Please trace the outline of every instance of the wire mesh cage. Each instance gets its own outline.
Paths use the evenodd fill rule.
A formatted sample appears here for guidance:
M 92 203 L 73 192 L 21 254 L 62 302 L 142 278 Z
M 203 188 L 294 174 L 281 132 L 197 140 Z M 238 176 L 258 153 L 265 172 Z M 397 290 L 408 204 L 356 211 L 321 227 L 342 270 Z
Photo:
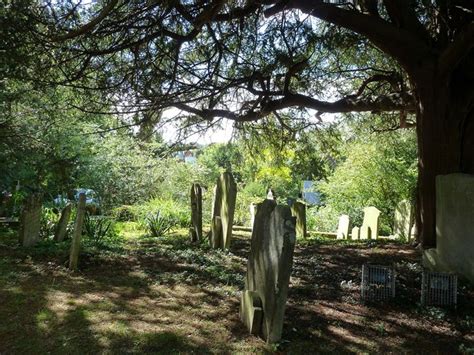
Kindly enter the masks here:
M 369 264 L 364 264 L 362 267 L 361 302 L 372 301 L 384 301 L 395 297 L 395 282 L 396 276 L 394 266 L 385 266 Z
M 448 273 L 434 272 L 424 269 L 422 275 L 421 304 L 428 306 L 451 306 L 456 307 L 457 301 L 457 275 Z

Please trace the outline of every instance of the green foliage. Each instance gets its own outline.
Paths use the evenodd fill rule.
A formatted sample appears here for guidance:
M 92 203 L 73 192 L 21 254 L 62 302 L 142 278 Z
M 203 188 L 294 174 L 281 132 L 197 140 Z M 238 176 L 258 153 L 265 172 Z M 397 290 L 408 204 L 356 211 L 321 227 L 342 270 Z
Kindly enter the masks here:
M 137 221 L 142 222 L 148 219 L 149 215 L 154 215 L 158 210 L 161 216 L 173 221 L 174 225 L 181 227 L 190 227 L 190 207 L 179 202 L 174 200 L 156 198 L 141 204 L 133 206 L 130 210 L 133 212 Z
M 120 222 L 124 222 L 135 221 L 136 219 L 135 210 L 133 206 L 129 205 L 123 205 L 114 209 L 112 212 L 115 219 Z
M 86 213 L 84 221 L 83 229 L 84 233 L 89 239 L 95 247 L 99 248 L 103 246 L 105 241 L 108 237 L 110 239 L 115 236 L 114 227 L 114 222 L 111 218 L 104 216 L 92 216 L 88 213 Z
M 308 208 L 307 211 L 307 226 L 308 230 L 312 230 L 324 232 L 335 232 L 337 229 L 339 214 L 330 204 L 326 206 L 316 207 L 316 206 Z
M 403 199 L 413 199 L 416 184 L 417 172 L 416 144 L 413 132 L 392 132 L 378 136 L 372 135 L 369 140 L 361 141 L 357 140 L 348 143 L 345 149 L 346 159 L 336 167 L 333 175 L 328 178 L 327 182 L 323 182 L 319 186 L 325 197 L 325 204 L 331 207 L 339 214 L 349 214 L 354 225 L 361 225 L 363 216 L 363 208 L 372 205 L 381 210 L 381 234 L 391 234 L 393 215 L 396 205 Z
M 54 208 L 45 207 L 43 206 L 41 214 L 41 225 L 40 234 L 42 239 L 46 239 L 51 238 L 54 236 L 55 229 L 60 217 L 57 210 Z
M 169 233 L 176 224 L 176 220 L 169 216 L 164 216 L 159 210 L 155 213 L 151 213 L 147 216 L 145 220 L 147 228 L 152 237 L 156 238 L 161 237 Z

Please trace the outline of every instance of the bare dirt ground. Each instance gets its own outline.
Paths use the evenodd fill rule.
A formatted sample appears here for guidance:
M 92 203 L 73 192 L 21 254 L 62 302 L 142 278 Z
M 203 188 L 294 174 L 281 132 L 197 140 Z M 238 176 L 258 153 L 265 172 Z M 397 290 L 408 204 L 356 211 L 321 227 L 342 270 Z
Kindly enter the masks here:
M 13 233 L 4 230 L 0 238 L 0 354 L 41 353 L 81 354 L 94 353 L 261 353 L 274 352 L 300 354 L 321 353 L 457 353 L 474 351 L 474 293 L 472 288 L 461 283 L 458 309 L 422 308 L 419 303 L 421 271 L 418 252 L 410 246 L 394 243 L 345 243 L 319 240 L 299 244 L 296 248 L 282 343 L 271 346 L 248 334 L 238 318 L 239 294 L 243 286 L 249 243 L 248 236 L 236 235 L 230 252 L 212 251 L 206 245 L 190 246 L 184 236 L 175 235 L 160 240 L 129 238 L 118 247 L 98 251 L 87 247 L 81 256 L 79 272 L 72 274 L 65 267 L 68 245 L 54 245 L 49 241 L 31 249 L 18 248 Z M 387 265 L 394 264 L 398 274 L 396 299 L 390 303 L 367 306 L 360 303 L 359 290 L 361 265 L 368 261 Z

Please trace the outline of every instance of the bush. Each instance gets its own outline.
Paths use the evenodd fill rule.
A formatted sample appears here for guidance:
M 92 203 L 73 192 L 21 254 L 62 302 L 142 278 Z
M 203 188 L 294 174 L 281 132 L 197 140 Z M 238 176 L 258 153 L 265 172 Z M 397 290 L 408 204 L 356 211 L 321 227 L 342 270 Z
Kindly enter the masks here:
M 149 232 L 153 237 L 157 238 L 165 235 L 176 225 L 176 221 L 172 217 L 168 216 L 164 216 L 159 210 L 154 214 L 149 214 L 146 218 L 146 225 Z
M 190 210 L 190 206 L 168 199 L 153 199 L 145 203 L 138 205 L 132 206 L 131 210 L 139 222 L 146 225 L 150 215 L 156 215 L 158 210 L 161 217 L 164 217 L 170 220 L 174 221 L 174 226 L 186 228 L 190 227 L 190 219 L 191 215 Z
M 115 236 L 115 234 L 113 226 L 114 222 L 110 217 L 102 216 L 92 216 L 87 212 L 84 221 L 84 231 L 85 235 L 89 238 L 96 247 L 101 247 L 104 243 L 105 239 Z
M 335 209 L 330 206 L 322 206 L 318 208 L 317 207 L 307 208 L 307 226 L 308 230 L 314 230 L 324 232 L 334 232 L 337 230 L 339 214 Z
M 54 236 L 56 226 L 59 220 L 59 215 L 57 209 L 53 208 L 43 207 L 41 214 L 41 227 L 40 232 L 41 238 L 45 239 Z
M 113 210 L 113 215 L 116 221 L 123 222 L 136 221 L 137 219 L 136 210 L 135 212 L 134 206 L 128 205 L 123 205 L 119 207 L 118 207 Z

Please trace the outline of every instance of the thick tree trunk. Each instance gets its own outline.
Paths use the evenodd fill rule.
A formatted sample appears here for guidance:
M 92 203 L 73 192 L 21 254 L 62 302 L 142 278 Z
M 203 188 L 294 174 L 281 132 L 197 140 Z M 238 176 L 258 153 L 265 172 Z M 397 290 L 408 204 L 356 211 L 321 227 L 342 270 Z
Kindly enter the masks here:
M 459 172 L 468 173 L 474 173 L 474 108 L 469 81 L 458 81 L 454 75 L 448 79 L 437 77 L 434 69 L 431 75 L 424 75 L 419 77 L 415 85 L 418 98 L 417 127 L 419 158 L 419 165 L 417 211 L 418 237 L 424 248 L 436 247 L 436 197 L 435 180 L 437 175 L 447 174 Z

